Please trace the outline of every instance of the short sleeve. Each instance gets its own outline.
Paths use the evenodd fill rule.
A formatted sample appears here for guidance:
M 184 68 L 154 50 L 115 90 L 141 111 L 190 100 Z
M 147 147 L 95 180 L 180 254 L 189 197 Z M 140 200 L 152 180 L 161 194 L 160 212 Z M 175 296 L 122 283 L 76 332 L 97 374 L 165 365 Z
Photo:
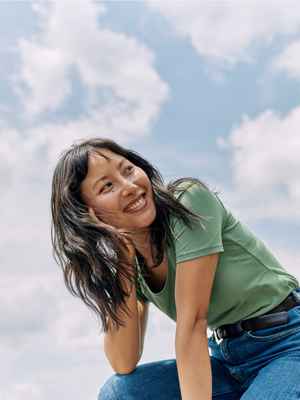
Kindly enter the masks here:
M 205 187 L 197 183 L 193 183 L 181 195 L 178 200 L 187 208 L 194 212 L 204 217 L 198 222 L 194 223 L 191 229 L 182 220 L 176 219 L 173 224 L 173 231 L 175 242 L 176 263 L 193 259 L 198 257 L 220 252 L 224 252 L 222 237 L 222 228 L 226 212 L 222 203 L 214 193 Z

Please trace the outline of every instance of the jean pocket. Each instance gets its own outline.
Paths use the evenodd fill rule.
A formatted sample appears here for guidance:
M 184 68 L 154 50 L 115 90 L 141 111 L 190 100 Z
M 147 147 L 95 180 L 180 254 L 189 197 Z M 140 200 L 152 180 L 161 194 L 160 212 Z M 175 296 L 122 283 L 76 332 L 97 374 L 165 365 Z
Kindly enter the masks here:
M 282 339 L 296 333 L 300 332 L 300 307 L 295 307 L 287 312 L 289 318 L 288 322 L 276 326 L 246 331 L 245 333 L 248 338 L 254 339 L 258 341 L 274 341 Z

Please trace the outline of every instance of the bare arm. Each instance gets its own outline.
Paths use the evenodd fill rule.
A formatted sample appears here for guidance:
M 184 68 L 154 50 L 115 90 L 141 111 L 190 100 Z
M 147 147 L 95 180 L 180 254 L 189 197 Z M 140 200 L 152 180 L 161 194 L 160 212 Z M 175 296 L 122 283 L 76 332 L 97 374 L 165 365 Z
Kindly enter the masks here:
M 121 318 L 125 321 L 125 326 L 121 327 L 117 330 L 110 324 L 109 330 L 104 337 L 104 349 L 106 356 L 115 372 L 121 374 L 128 374 L 134 370 L 142 355 L 145 334 L 148 316 L 149 303 L 144 303 L 137 301 L 136 294 L 136 290 L 134 286 L 132 286 L 130 295 L 127 299 L 127 305 L 132 314 L 131 318 L 126 315 L 122 314 Z
M 146 331 L 147 324 L 149 312 L 149 303 L 144 303 L 139 301 L 137 302 L 138 306 L 139 315 L 140 325 L 140 333 L 141 343 L 140 350 L 140 354 L 139 361 L 141 357 L 143 352 L 145 335 Z
M 183 400 L 212 400 L 212 375 L 208 348 L 207 331 L 207 317 L 213 283 L 219 257 L 219 254 L 212 254 L 177 264 L 177 268 L 175 296 L 176 297 L 177 317 L 175 347 L 178 372 L 181 394 Z
M 126 298 L 126 304 L 130 312 L 131 317 L 123 313 L 119 316 L 124 322 L 126 326 L 120 326 L 118 330 L 113 326 L 110 319 L 108 321 L 109 330 L 104 335 L 104 352 L 114 371 L 120 374 L 128 374 L 134 370 L 142 355 L 146 328 L 148 316 L 149 303 L 143 303 L 137 300 L 136 293 L 136 289 L 134 285 L 127 281 L 123 281 L 124 290 L 131 295 Z M 119 229 L 119 233 L 123 233 L 123 238 L 128 250 L 128 258 L 132 266 L 134 266 L 135 249 L 132 243 L 128 238 L 125 232 Z M 100 223 L 93 209 L 89 207 L 89 212 L 92 219 L 95 223 Z

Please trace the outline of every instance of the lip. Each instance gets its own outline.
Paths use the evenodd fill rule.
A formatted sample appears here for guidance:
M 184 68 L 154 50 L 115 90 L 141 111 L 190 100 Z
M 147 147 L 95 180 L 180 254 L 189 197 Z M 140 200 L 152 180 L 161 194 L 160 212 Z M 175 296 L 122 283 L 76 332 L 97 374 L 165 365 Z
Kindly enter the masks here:
M 144 193 L 142 194 L 135 199 L 135 200 L 131 202 L 124 208 L 124 212 L 127 213 L 138 213 L 144 210 L 148 205 L 148 200 L 146 196 L 146 193 Z M 126 208 L 132 204 L 141 197 L 143 197 L 145 201 L 145 203 L 143 207 L 135 211 L 134 210 L 130 211 L 126 211 Z

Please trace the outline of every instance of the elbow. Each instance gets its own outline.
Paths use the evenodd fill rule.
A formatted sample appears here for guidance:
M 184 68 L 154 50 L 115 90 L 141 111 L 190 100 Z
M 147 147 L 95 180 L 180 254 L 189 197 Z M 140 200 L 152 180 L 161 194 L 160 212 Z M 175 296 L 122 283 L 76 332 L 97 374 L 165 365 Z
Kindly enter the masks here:
M 106 354 L 106 356 L 113 370 L 116 374 L 123 375 L 127 375 L 133 373 L 136 368 L 139 361 L 138 359 L 133 359 L 127 360 L 119 358 L 118 359 L 110 357 Z
M 120 375 L 128 375 L 134 372 L 141 358 L 143 352 L 139 352 L 141 353 L 135 358 L 124 360 L 126 359 L 120 359 L 112 361 L 110 363 L 114 372 Z
M 177 330 L 181 332 L 193 332 L 194 330 L 201 331 L 206 333 L 207 331 L 208 325 L 207 318 L 205 317 L 186 315 L 183 314 L 181 317 L 180 314 L 177 318 L 176 327 Z
M 195 329 L 200 330 L 206 334 L 207 333 L 208 325 L 207 318 L 197 318 L 195 322 Z
M 124 364 L 118 364 L 118 366 L 114 367 L 113 368 L 114 372 L 120 375 L 128 375 L 134 372 L 135 371 L 140 360 L 142 354 L 141 353 L 136 361 L 134 361 L 130 362 L 123 365 Z
M 190 338 L 195 334 L 199 335 L 207 336 L 207 330 L 208 328 L 207 319 L 203 318 L 178 318 L 176 324 L 176 343 L 184 342 Z
M 176 324 L 175 345 L 176 354 L 184 354 L 187 348 L 189 348 L 195 340 L 199 340 L 201 338 L 207 338 L 207 329 L 208 327 L 206 319 L 193 319 L 189 321 L 178 320 Z
M 137 366 L 136 364 L 131 366 L 129 365 L 123 366 L 113 367 L 114 372 L 119 375 L 128 375 L 132 373 L 136 370 Z
M 127 360 L 126 363 L 124 360 L 120 360 L 116 361 L 113 363 L 111 361 L 111 365 L 115 373 L 121 375 L 128 375 L 134 372 L 136 369 L 140 359 L 140 357 L 138 357 L 138 359 Z
M 122 352 L 119 348 L 116 347 L 110 348 L 105 341 L 104 350 L 105 356 L 114 372 L 120 375 L 127 375 L 131 373 L 135 370 L 140 359 L 140 354 L 136 353 L 128 354 L 126 352 Z

